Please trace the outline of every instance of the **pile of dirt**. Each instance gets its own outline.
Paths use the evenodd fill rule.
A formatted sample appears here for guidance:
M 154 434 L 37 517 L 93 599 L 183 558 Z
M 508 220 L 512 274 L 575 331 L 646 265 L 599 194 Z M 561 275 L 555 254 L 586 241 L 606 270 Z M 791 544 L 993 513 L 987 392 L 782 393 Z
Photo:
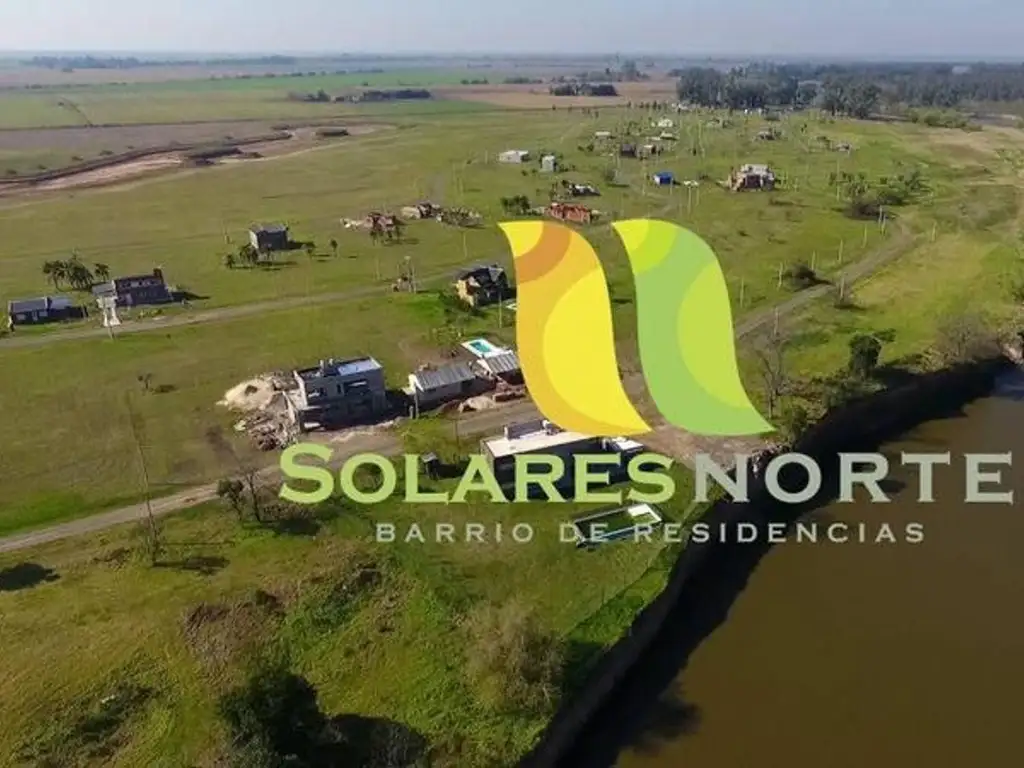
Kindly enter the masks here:
M 275 386 L 277 379 L 273 374 L 265 374 L 243 382 L 228 390 L 218 405 L 242 412 L 249 413 L 266 409 L 280 390 Z

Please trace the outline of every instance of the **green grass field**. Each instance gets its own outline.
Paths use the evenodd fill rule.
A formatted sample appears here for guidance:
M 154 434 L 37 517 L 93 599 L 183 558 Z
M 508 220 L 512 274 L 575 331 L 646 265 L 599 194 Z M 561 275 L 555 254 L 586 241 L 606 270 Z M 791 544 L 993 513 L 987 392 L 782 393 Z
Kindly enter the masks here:
M 543 630 L 566 639 L 567 689 L 578 684 L 601 650 L 616 640 L 637 611 L 664 586 L 671 558 L 664 542 L 607 544 L 588 552 L 559 541 L 559 526 L 584 509 L 572 504 L 414 506 L 388 503 L 370 508 L 335 505 L 316 536 L 289 536 L 239 526 L 227 510 L 200 507 L 165 523 L 163 534 L 171 544 L 163 566 L 154 568 L 139 553 L 139 535 L 130 528 L 38 550 L 31 557 L 51 581 L 15 588 L 15 568 L 24 557 L 0 557 L 0 639 L 6 650 L 0 663 L 0 681 L 6 694 L 0 701 L 0 763 L 9 764 L 18 750 L 66 732 L 80 709 L 93 707 L 117 682 L 129 679 L 153 692 L 108 738 L 112 763 L 123 766 L 204 765 L 224 746 L 225 735 L 214 710 L 215 698 L 237 678 L 256 648 L 284 648 L 292 668 L 319 688 L 320 706 L 330 714 L 356 713 L 395 720 L 425 736 L 436 750 L 436 766 L 471 768 L 508 763 L 528 749 L 545 723 L 544 716 L 497 713 L 484 707 L 464 674 L 466 647 L 458 622 L 475 604 L 515 600 L 529 606 Z M 488 543 L 476 545 L 434 543 L 431 526 L 438 523 L 485 522 Z M 339 606 L 336 590 L 357 567 L 369 564 L 384 574 L 376 588 Z M 414 521 L 428 530 L 429 544 L 373 544 L 374 524 L 395 523 L 401 539 Z M 283 617 L 263 623 L 242 605 L 258 589 L 274 596 L 283 608 Z M 667 505 L 670 519 L 681 520 L 693 486 L 680 474 L 677 501 Z M 199 606 L 236 606 L 222 621 L 201 622 L 187 617 Z M 514 543 L 508 534 L 518 522 L 531 525 L 535 536 L 529 544 Z M 90 763 L 66 751 L 58 759 L 65 765 Z M 504 526 L 505 538 L 498 544 L 492 523 Z
M 724 263 L 737 315 L 787 300 L 791 293 L 777 284 L 779 265 L 810 262 L 824 279 L 889 241 L 900 227 L 923 236 L 935 222 L 944 234 L 967 226 L 985 243 L 993 227 L 1016 218 L 1016 192 L 991 147 L 966 145 L 951 163 L 937 137 L 960 141 L 960 132 L 929 133 L 919 127 L 866 124 L 810 124 L 808 135 L 820 132 L 855 143 L 852 157 L 804 149 L 796 138 L 755 146 L 750 136 L 758 124 L 705 132 L 706 157 L 695 157 L 681 148 L 654 167 L 672 170 L 682 178 L 723 177 L 735 161 L 766 159 L 787 175 L 787 188 L 774 194 L 731 194 L 707 182 L 687 213 L 686 193 L 645 186 L 641 164 L 621 162 L 621 187 L 608 187 L 601 174 L 613 161 L 576 150 L 595 128 L 616 126 L 617 114 L 595 121 L 562 112 L 452 117 L 341 142 L 309 153 L 151 180 L 125 189 L 115 187 L 20 204 L 2 211 L 5 235 L 0 278 L 4 296 L 41 294 L 48 289 L 40 265 L 76 249 L 87 262 L 106 262 L 115 273 L 143 271 L 160 264 L 171 281 L 205 297 L 197 306 L 215 307 L 367 288 L 381 281 L 381 296 L 262 313 L 245 318 L 122 337 L 61 343 L 40 348 L 0 349 L 5 366 L 22 374 L 0 383 L 0 405 L 19 416 L 0 425 L 0 436 L 7 448 L 0 458 L 6 491 L 0 504 L 0 529 L 7 532 L 87 514 L 138 498 L 142 490 L 124 398 L 130 396 L 142 422 L 153 487 L 165 491 L 218 478 L 229 470 L 210 443 L 210 429 L 230 431 L 231 416 L 215 405 L 225 390 L 249 376 L 330 356 L 371 353 L 384 362 L 393 383 L 439 351 L 430 333 L 444 321 L 435 298 L 396 296 L 385 288 L 409 257 L 421 278 L 446 276 L 466 262 L 495 261 L 510 266 L 504 241 L 496 226 L 499 197 L 520 192 L 542 202 L 551 179 L 520 168 L 483 161 L 511 145 L 561 150 L 578 169 L 565 177 L 595 182 L 605 192 L 593 204 L 617 217 L 653 215 L 682 222 L 708 239 Z M 924 162 L 935 196 L 901 215 L 884 236 L 875 225 L 848 220 L 840 211 L 826 180 L 837 165 L 878 175 Z M 410 222 L 403 245 L 373 246 L 366 235 L 342 229 L 338 219 L 423 198 L 464 203 L 485 213 L 487 225 L 480 230 L 455 230 L 432 222 Z M 222 254 L 239 242 L 248 221 L 286 220 L 300 239 L 316 239 L 322 254 L 311 261 L 302 251 L 275 270 L 226 269 Z M 586 229 L 605 264 L 626 365 L 633 362 L 633 290 L 629 268 L 614 233 L 601 223 Z M 136 381 L 143 372 L 172 391 L 145 395 Z M 467 326 L 467 332 L 496 332 L 494 313 Z M 333 236 L 341 245 L 336 259 L 325 245 Z M 872 322 L 873 315 L 861 313 L 845 323 Z M 19 385 L 24 376 L 37 383 L 29 389 Z M 64 479 L 53 482 L 54 466 Z M 798 131 L 796 118 L 785 129 Z
M 456 85 L 470 75 L 417 70 L 406 72 L 238 79 L 234 78 L 117 84 L 99 84 L 80 87 L 48 86 L 40 89 L 0 91 L 0 129 L 46 128 L 87 125 L 86 119 L 94 125 L 103 125 L 245 119 L 311 119 L 327 116 L 392 113 L 425 114 L 448 110 L 469 111 L 488 107 L 467 102 L 435 100 L 428 103 L 406 103 L 391 105 L 312 104 L 288 101 L 288 93 L 315 93 L 322 88 L 334 97 L 365 88 L 425 88 Z M 70 101 L 78 110 L 61 105 Z
M 962 307 L 982 306 L 1002 320 L 1017 319 L 1011 288 L 1020 278 L 1019 134 L 991 131 L 973 134 L 912 126 L 810 121 L 805 138 L 822 134 L 857 147 L 850 157 L 806 147 L 799 130 L 806 117 L 786 118 L 781 142 L 756 143 L 757 120 L 703 131 L 704 156 L 689 153 L 696 118 L 688 117 L 676 152 L 647 167 L 622 160 L 618 188 L 602 178 L 615 161 L 576 150 L 596 130 L 617 128 L 622 112 L 605 109 L 598 120 L 560 111 L 436 115 L 408 120 L 402 129 L 354 138 L 309 153 L 134 182 L 131 186 L 9 202 L 0 211 L 0 295 L 45 293 L 41 262 L 78 251 L 86 262 L 107 262 L 115 273 L 163 268 L 171 281 L 205 297 L 198 306 L 216 308 L 380 286 L 380 294 L 144 333 L 21 348 L 0 346 L 0 423 L 0 535 L 72 518 L 138 499 L 145 491 L 131 422 L 135 420 L 154 491 L 163 492 L 222 477 L 236 468 L 218 449 L 217 434 L 231 435 L 232 416 L 215 406 L 226 389 L 257 373 L 366 352 L 383 361 L 392 385 L 440 349 L 434 333 L 446 320 L 436 296 L 391 293 L 386 286 L 409 256 L 423 278 L 478 260 L 509 262 L 498 228 L 500 197 L 523 193 L 543 203 L 550 178 L 484 160 L 511 146 L 561 151 L 577 169 L 565 177 L 596 183 L 604 193 L 593 205 L 615 217 L 652 216 L 678 221 L 704 236 L 722 257 L 737 316 L 786 301 L 793 293 L 777 285 L 779 267 L 807 261 L 825 278 L 883 247 L 899 258 L 852 289 L 857 309 L 840 311 L 824 299 L 785 321 L 794 334 L 789 366 L 799 378 L 829 373 L 846 365 L 849 339 L 858 332 L 896 329 L 882 362 L 927 350 L 939 319 Z M 441 767 L 501 766 L 530 747 L 546 718 L 490 712 L 467 681 L 462 617 L 481 602 L 518 600 L 532 607 L 543 629 L 567 641 L 570 686 L 664 586 L 675 548 L 618 543 L 583 552 L 557 541 L 557 525 L 585 510 L 573 504 L 416 506 L 388 503 L 372 509 L 333 505 L 305 536 L 239 526 L 226 510 L 207 505 L 164 520 L 164 566 L 152 568 L 141 554 L 141 532 L 129 526 L 0 558 L 0 723 L 0 763 L 13 763 L 19 748 L 58 743 L 55 765 L 210 766 L 226 744 L 214 703 L 258 649 L 285 651 L 291 667 L 317 686 L 324 711 L 394 719 L 428 738 Z M 827 177 L 837 170 L 891 175 L 921 165 L 934 193 L 897 214 L 885 233 L 843 215 Z M 480 209 L 488 224 L 466 234 L 428 221 L 409 223 L 404 244 L 373 247 L 366 235 L 343 231 L 338 219 L 423 198 Z M 465 522 L 530 522 L 538 534 L 531 545 L 376 545 L 370 542 L 373 522 Z M 222 255 L 238 244 L 248 223 L 285 220 L 299 239 L 315 239 L 323 253 L 269 270 L 227 270 Z M 697 201 L 644 184 L 645 170 L 719 179 L 741 162 L 770 162 L 787 181 L 775 194 L 730 194 L 705 181 Z M 630 366 L 635 320 L 630 270 L 612 231 L 601 223 L 585 229 L 606 267 L 624 363 Z M 151 692 L 98 744 L 111 752 L 88 759 L 71 734 L 82 711 L 94 710 L 116 684 L 131 679 Z M 339 605 L 336 588 L 369 562 L 384 576 L 378 586 Z M 512 343 L 515 332 L 489 312 L 466 321 L 465 332 Z M 680 471 L 678 497 L 664 508 L 672 521 L 686 515 L 692 487 Z M 274 596 L 281 614 L 253 613 L 256 589 Z M 750 392 L 760 395 L 750 356 L 743 356 Z M 215 110 L 217 83 L 207 104 L 199 94 L 190 108 Z M 148 115 L 153 106 L 126 98 L 125 109 Z M 152 374 L 151 392 L 142 391 L 138 375 Z M 341 245 L 335 259 L 325 246 L 332 237 Z

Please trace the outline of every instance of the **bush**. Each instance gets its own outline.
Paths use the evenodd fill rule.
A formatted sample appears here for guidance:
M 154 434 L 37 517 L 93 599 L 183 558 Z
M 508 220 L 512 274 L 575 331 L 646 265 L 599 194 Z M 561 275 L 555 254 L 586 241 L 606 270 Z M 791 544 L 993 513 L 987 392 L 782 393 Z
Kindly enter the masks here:
M 813 286 L 821 282 L 816 273 L 810 266 L 803 262 L 799 262 L 785 270 L 783 274 L 783 282 L 792 290 L 802 290 Z
M 503 606 L 483 605 L 471 613 L 465 621 L 465 628 L 468 635 L 467 656 L 467 673 L 484 703 L 498 710 L 538 713 L 549 712 L 557 702 L 565 656 L 564 649 L 559 639 L 542 631 L 532 614 L 515 602 Z
M 328 726 L 327 720 L 318 708 L 316 689 L 307 681 L 279 666 L 261 669 L 253 673 L 244 685 L 225 694 L 218 702 L 218 711 L 228 727 L 237 750 L 233 755 L 235 765 L 247 768 L 269 768 L 285 763 L 297 766 L 313 766 Z
M 847 368 L 852 375 L 864 378 L 870 376 L 877 366 L 882 347 L 881 342 L 874 336 L 860 334 L 853 337 L 849 343 L 849 359 Z
M 966 313 L 949 317 L 942 322 L 937 329 L 934 350 L 943 365 L 954 365 L 972 362 L 995 356 L 1000 352 L 996 333 L 986 319 L 975 313 Z

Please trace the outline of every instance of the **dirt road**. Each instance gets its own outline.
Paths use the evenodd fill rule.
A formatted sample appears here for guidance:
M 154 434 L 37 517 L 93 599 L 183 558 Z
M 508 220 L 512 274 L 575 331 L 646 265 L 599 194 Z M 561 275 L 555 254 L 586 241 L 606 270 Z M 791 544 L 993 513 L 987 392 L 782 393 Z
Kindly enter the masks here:
M 277 310 L 284 310 L 356 299 L 389 292 L 389 285 L 378 284 L 348 291 L 289 297 L 256 303 L 199 311 L 187 314 L 141 320 L 125 321 L 110 334 L 107 329 L 100 327 L 87 327 L 49 333 L 18 336 L 17 332 L 0 339 L 0 349 L 35 347 L 66 341 L 105 337 L 109 335 L 118 336 L 129 333 L 163 330 L 169 328 L 236 319 L 254 315 L 261 315 Z M 454 270 L 417 275 L 417 284 L 424 287 L 437 285 L 453 278 Z

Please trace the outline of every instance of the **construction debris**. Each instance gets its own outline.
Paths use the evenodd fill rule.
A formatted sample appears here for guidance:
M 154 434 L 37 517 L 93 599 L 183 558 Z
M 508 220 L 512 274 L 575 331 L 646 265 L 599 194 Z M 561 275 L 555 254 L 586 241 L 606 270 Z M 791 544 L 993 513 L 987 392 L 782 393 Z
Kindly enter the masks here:
M 245 415 L 234 426 L 235 431 L 247 433 L 261 450 L 270 450 L 287 445 L 294 441 L 298 433 L 289 415 L 285 392 L 295 388 L 295 382 L 284 373 L 272 373 L 261 375 L 241 383 L 227 391 L 218 405 Z

